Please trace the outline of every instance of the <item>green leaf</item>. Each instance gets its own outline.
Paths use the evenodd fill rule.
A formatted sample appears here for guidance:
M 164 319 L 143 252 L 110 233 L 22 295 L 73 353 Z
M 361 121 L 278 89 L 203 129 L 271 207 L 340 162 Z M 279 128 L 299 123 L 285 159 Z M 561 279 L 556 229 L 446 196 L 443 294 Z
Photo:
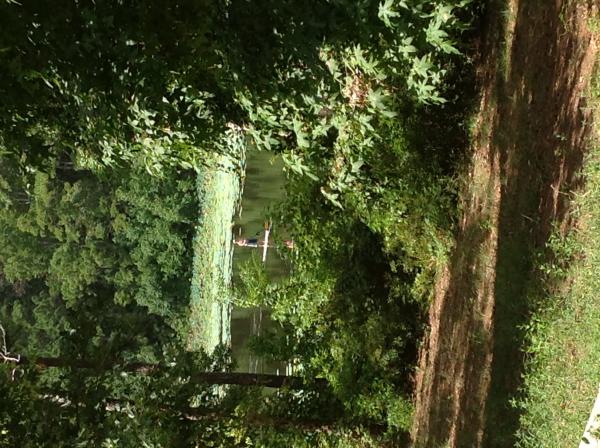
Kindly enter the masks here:
M 293 118 L 293 128 L 296 136 L 297 144 L 299 148 L 309 148 L 310 144 L 308 138 L 308 134 L 302 130 L 303 124 L 299 119 Z
M 322 186 L 321 190 L 320 190 L 324 197 L 335 206 L 341 209 L 343 209 L 343 207 L 341 203 L 340 203 L 338 199 L 339 195 L 338 193 L 331 193 L 326 190 Z
M 386 103 L 389 98 L 389 95 L 386 95 L 385 92 L 380 89 L 377 89 L 370 92 L 368 97 L 371 104 L 374 107 L 381 113 L 388 117 L 392 117 L 397 116 L 395 112 L 389 110 L 389 108 Z
M 355 173 L 357 173 L 359 172 L 361 167 L 364 165 L 364 162 L 361 157 L 359 159 L 353 162 L 351 166 L 351 171 Z
M 381 21 L 389 28 L 394 27 L 390 19 L 394 17 L 398 17 L 399 13 L 393 10 L 394 0 L 387 0 L 383 3 L 380 3 L 378 12 L 378 16 Z

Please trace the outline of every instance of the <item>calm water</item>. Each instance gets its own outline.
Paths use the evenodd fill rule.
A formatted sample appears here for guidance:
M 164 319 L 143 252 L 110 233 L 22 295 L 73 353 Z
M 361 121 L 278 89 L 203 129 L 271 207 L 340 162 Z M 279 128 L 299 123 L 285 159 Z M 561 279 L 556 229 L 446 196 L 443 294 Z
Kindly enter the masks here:
M 284 182 L 283 163 L 280 158 L 266 152 L 248 151 L 247 156 L 246 178 L 242 200 L 242 209 L 240 215 L 235 218 L 234 238 L 264 238 L 263 224 L 269 217 L 269 208 L 284 197 Z M 242 308 L 234 306 L 231 321 L 231 342 L 234 358 L 238 364 L 238 371 L 258 373 L 285 373 L 285 365 L 281 363 L 269 363 L 251 354 L 247 347 L 247 341 L 253 335 L 259 335 L 271 325 L 278 325 L 270 321 L 268 309 L 254 308 Z M 262 257 L 262 248 L 236 247 L 233 256 L 233 281 L 234 287 L 239 284 L 240 267 L 254 256 Z M 269 276 L 274 282 L 288 274 L 288 268 L 279 256 L 274 248 L 269 248 L 265 266 Z M 281 240 L 286 237 L 274 222 L 271 236 Z

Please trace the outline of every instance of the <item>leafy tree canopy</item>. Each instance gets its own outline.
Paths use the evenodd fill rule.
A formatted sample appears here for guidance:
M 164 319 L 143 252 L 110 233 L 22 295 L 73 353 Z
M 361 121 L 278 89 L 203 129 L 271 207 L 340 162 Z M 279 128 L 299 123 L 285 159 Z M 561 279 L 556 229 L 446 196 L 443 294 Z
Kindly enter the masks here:
M 337 134 L 335 147 L 344 148 L 357 137 L 369 144 L 374 118 L 394 116 L 397 96 L 411 98 L 427 103 L 443 101 L 441 87 L 452 54 L 459 53 L 454 39 L 465 27 L 463 20 L 469 0 L 453 5 L 437 0 L 364 2 L 311 0 L 299 6 L 296 1 L 160 1 L 147 4 L 108 1 L 82 2 L 63 0 L 49 4 L 37 2 L 4 2 L 0 7 L 0 96 L 4 102 L 0 122 L 0 147 L 22 162 L 45 167 L 49 154 L 74 153 L 80 166 L 99 168 L 136 160 L 154 174 L 167 165 L 196 169 L 203 161 L 202 151 L 226 151 L 234 129 L 247 129 L 258 146 L 316 150 L 333 131 Z M 289 163 L 297 170 L 303 170 L 301 160 L 293 157 Z

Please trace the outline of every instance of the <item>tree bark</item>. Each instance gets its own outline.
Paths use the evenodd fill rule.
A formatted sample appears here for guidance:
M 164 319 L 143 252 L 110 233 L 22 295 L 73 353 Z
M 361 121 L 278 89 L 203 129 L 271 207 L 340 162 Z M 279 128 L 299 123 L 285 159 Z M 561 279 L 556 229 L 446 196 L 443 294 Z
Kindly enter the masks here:
M 265 387 L 278 388 L 284 387 L 292 389 L 301 389 L 306 387 L 307 383 L 303 377 L 293 376 L 284 376 L 269 374 L 261 374 L 230 372 L 196 372 L 191 375 L 191 382 L 198 384 L 199 383 L 226 385 L 259 386 Z M 327 385 L 327 380 L 320 378 L 316 378 L 313 384 L 319 387 L 323 387 Z
M 27 365 L 32 364 L 41 369 L 54 368 L 73 368 L 99 370 L 110 370 L 117 365 L 103 365 L 87 360 L 77 360 L 49 357 L 37 357 L 32 359 L 22 355 L 20 355 L 17 362 L 13 362 L 14 364 L 21 365 Z M 141 363 L 128 363 L 120 367 L 120 371 L 127 372 L 146 374 L 152 373 L 160 368 L 159 364 Z
M 328 385 L 327 381 L 322 378 L 317 378 L 312 381 L 306 381 L 303 377 L 295 376 L 284 376 L 269 374 L 262 374 L 231 372 L 189 372 L 190 382 L 194 384 L 225 385 L 255 386 L 277 388 L 303 389 L 311 385 L 322 389 Z M 19 356 L 13 355 L 13 358 L 5 358 L 4 362 L 20 365 L 34 365 L 40 369 L 55 368 L 71 368 L 104 371 L 116 368 L 120 371 L 141 374 L 151 374 L 168 369 L 158 364 L 144 363 L 131 363 L 120 365 L 114 364 L 110 365 L 95 363 L 89 360 L 74 360 L 61 358 L 43 357 L 29 358 L 25 356 Z
M 247 415 L 240 417 L 233 413 L 221 412 L 223 411 L 198 408 L 189 408 L 185 410 L 179 411 L 182 418 L 191 421 L 217 421 L 225 419 L 236 418 L 243 421 L 247 426 L 256 428 L 259 427 L 268 427 L 281 430 L 288 429 L 295 429 L 318 432 L 329 433 L 336 429 L 344 429 L 347 428 L 332 420 L 325 421 L 313 420 L 305 420 L 257 414 Z

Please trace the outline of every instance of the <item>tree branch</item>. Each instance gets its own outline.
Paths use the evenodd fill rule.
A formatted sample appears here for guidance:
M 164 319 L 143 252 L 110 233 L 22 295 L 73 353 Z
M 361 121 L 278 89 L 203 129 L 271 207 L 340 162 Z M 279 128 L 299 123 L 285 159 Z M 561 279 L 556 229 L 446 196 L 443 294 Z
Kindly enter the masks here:
M 10 362 L 18 364 L 22 358 L 19 354 L 15 355 L 11 355 L 7 348 L 6 339 L 6 334 L 3 326 L 0 322 L 1 343 L 0 352 L 0 356 L 4 362 Z
M 191 384 L 229 385 L 254 386 L 277 388 L 303 389 L 311 385 L 321 388 L 326 387 L 328 383 L 324 378 L 317 378 L 312 381 L 306 381 L 304 377 L 294 376 L 282 376 L 270 374 L 262 374 L 231 372 L 192 372 L 187 375 Z M 159 364 L 142 363 L 142 362 L 119 365 L 119 364 L 108 365 L 98 364 L 88 360 L 73 360 L 61 358 L 42 357 L 30 358 L 21 355 L 18 359 L 4 357 L 4 362 L 11 362 L 17 365 L 23 365 L 32 364 L 41 369 L 54 368 L 70 368 L 87 369 L 99 371 L 106 371 L 115 368 L 123 372 L 128 372 L 146 375 L 166 370 L 167 368 Z

